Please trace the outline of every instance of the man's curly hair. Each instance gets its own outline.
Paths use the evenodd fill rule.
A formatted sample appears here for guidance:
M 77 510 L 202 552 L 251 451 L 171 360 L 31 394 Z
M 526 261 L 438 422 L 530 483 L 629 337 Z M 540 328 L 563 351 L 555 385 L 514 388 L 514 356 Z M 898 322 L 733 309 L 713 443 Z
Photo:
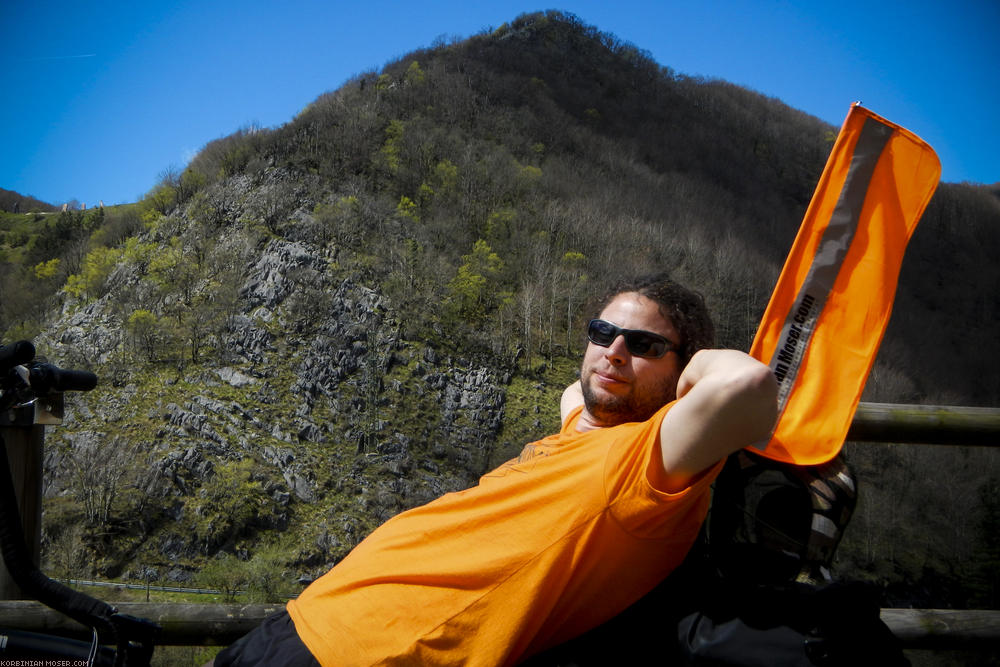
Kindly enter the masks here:
M 608 290 L 600 301 L 596 312 L 600 313 L 617 295 L 628 292 L 636 292 L 657 303 L 661 314 L 669 320 L 680 335 L 677 351 L 683 369 L 698 350 L 714 347 L 715 341 L 715 328 L 704 301 L 701 295 L 684 287 L 671 279 L 666 273 L 657 273 L 631 278 L 621 279 Z

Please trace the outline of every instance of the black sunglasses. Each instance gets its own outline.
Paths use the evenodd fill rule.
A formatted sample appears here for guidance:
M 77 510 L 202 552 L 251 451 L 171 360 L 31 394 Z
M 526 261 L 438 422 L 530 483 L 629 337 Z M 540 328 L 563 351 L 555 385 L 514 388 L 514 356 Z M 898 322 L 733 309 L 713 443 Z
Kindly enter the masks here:
M 619 335 L 623 335 L 627 348 L 632 355 L 647 358 L 660 358 L 670 351 L 676 349 L 677 345 L 661 335 L 643 330 L 624 329 L 602 319 L 593 319 L 588 326 L 588 339 L 595 344 L 607 348 Z

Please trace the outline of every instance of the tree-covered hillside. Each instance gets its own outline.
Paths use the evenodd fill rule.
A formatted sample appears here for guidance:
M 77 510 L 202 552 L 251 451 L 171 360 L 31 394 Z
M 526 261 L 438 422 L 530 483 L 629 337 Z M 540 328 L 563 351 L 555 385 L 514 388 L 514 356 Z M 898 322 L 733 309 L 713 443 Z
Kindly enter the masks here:
M 38 213 L 55 211 L 57 209 L 53 205 L 43 202 L 33 197 L 20 194 L 6 189 L 0 188 L 0 212 L 19 213 Z
M 244 128 L 207 145 L 182 172 L 169 172 L 142 202 L 122 207 L 0 219 L 0 326 L 5 342 L 27 337 L 59 365 L 92 368 L 103 380 L 93 393 L 72 397 L 66 424 L 48 432 L 45 532 L 49 566 L 58 573 L 174 579 L 241 576 L 268 594 L 329 567 L 384 518 L 463 485 L 557 426 L 557 396 L 574 375 L 594 295 L 620 274 L 664 268 L 703 293 L 718 323 L 719 344 L 747 350 L 838 129 L 766 97 L 726 82 L 688 78 L 652 61 L 646 53 L 563 13 L 526 14 L 491 32 L 423 48 L 322 95 L 281 128 Z M 947 183 L 939 189 L 911 245 L 899 287 L 897 306 L 866 396 L 867 400 L 995 405 L 1000 401 L 1000 360 L 990 351 L 998 331 L 1000 189 Z M 862 503 L 840 560 L 850 573 L 898 586 L 925 605 L 995 605 L 995 489 L 1000 475 L 989 451 L 859 445 L 850 452 L 863 474 Z

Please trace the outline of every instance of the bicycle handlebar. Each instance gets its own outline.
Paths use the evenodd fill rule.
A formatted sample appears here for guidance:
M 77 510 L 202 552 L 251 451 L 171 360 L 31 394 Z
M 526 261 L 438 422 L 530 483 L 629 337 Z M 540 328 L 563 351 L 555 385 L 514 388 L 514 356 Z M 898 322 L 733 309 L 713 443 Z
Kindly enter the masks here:
M 28 405 L 35 399 L 54 392 L 59 393 L 67 391 L 88 391 L 95 388 L 98 380 L 96 375 L 90 371 L 62 369 L 52 364 L 35 359 L 35 346 L 28 341 L 21 341 L 0 347 L 0 410 L 17 405 Z
M 60 392 L 71 391 L 89 391 L 95 388 L 97 383 L 97 375 L 89 371 L 61 369 L 51 364 L 35 362 L 26 366 L 29 372 L 28 384 L 36 394 L 43 394 L 52 391 Z

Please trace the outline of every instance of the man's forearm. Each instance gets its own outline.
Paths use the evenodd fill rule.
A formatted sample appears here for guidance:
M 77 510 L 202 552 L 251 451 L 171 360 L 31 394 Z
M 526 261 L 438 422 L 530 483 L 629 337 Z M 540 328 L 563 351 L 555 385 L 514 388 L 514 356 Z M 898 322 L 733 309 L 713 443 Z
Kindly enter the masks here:
M 682 484 L 722 458 L 766 436 L 772 427 L 777 415 L 776 399 L 777 385 L 771 369 L 745 354 L 734 350 L 702 350 L 693 357 L 679 378 L 677 390 L 678 402 L 665 418 L 661 428 L 661 451 L 664 468 L 672 486 Z

